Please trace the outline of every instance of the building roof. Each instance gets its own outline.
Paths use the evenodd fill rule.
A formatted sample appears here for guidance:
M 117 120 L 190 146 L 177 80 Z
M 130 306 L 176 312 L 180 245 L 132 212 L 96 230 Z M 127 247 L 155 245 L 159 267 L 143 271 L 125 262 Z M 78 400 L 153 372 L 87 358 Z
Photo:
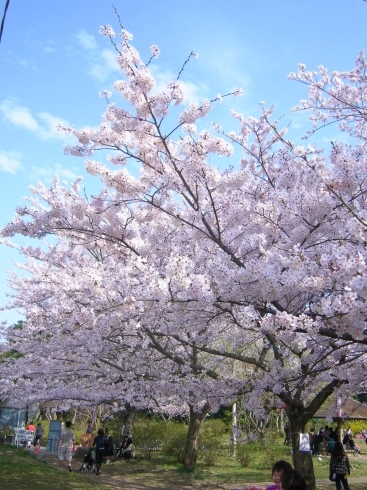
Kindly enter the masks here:
M 345 419 L 367 420 L 367 405 L 361 403 L 351 398 L 347 398 L 338 402 L 337 404 L 337 400 L 334 396 L 330 401 L 329 405 L 326 409 L 320 410 L 312 417 L 315 418 L 335 418 L 340 416 Z

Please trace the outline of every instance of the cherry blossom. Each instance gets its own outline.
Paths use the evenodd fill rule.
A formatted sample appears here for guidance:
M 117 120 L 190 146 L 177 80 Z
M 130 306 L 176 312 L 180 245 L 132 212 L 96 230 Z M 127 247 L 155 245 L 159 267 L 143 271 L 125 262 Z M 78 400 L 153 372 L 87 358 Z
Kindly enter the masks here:
M 14 294 L 10 304 L 24 312 L 27 318 L 24 329 L 3 331 L 8 341 L 2 348 L 13 346 L 24 356 L 0 366 L 9 381 L 1 388 L 3 394 L 20 400 L 20 391 L 32 400 L 32 379 L 47 372 L 49 380 L 37 393 L 38 399 L 68 399 L 76 403 L 133 403 L 138 407 L 155 405 L 161 410 L 183 410 L 190 414 L 191 435 L 209 411 L 231 403 L 240 395 L 246 395 L 247 408 L 265 417 L 262 401 L 270 391 L 285 403 L 290 424 L 295 465 L 307 478 L 309 490 L 315 486 L 310 456 L 298 451 L 300 431 L 335 390 L 340 396 L 353 393 L 365 386 L 367 296 L 366 253 L 366 202 L 365 61 L 362 53 L 350 72 L 308 72 L 303 64 L 289 77 L 307 85 L 310 93 L 294 110 L 308 110 L 315 130 L 334 120 L 351 137 L 349 143 L 334 142 L 329 156 L 313 143 L 292 142 L 287 131 L 274 116 L 275 109 L 261 102 L 258 116 L 247 117 L 232 109 L 233 129 L 216 123 L 203 127 L 216 99 L 186 105 L 181 80 L 192 52 L 176 77 L 159 93 L 151 92 L 156 83 L 149 66 L 130 42 L 133 37 L 124 30 L 117 58 L 122 74 L 113 87 L 124 100 L 123 108 L 109 102 L 98 129 L 62 128 L 77 138 L 77 145 L 65 148 L 65 153 L 86 157 L 85 170 L 101 179 L 101 193 L 88 200 L 81 193 L 79 180 L 69 187 L 55 180 L 50 189 L 42 184 L 31 188 L 32 195 L 2 232 L 4 239 L 18 234 L 43 240 L 52 234 L 54 244 L 23 248 L 19 252 L 30 259 L 21 267 L 27 274 L 10 278 Z M 194 466 L 196 450 L 188 441 L 186 467 Z M 102 149 L 109 152 L 105 163 L 95 160 L 95 152 Z M 173 106 L 181 106 L 176 120 L 169 115 Z M 139 163 L 139 176 L 131 172 L 130 162 Z M 107 384 L 104 394 L 95 393 L 100 382 Z M 101 33 L 111 38 L 113 33 L 105 25 Z M 237 89 L 222 97 L 242 94 Z M 49 385 L 60 383 L 59 392 Z

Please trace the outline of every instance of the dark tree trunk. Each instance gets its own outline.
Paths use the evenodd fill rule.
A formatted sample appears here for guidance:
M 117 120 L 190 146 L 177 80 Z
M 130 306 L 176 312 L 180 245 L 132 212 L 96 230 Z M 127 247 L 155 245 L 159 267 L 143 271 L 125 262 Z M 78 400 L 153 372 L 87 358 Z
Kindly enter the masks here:
M 191 470 L 195 469 L 197 460 L 198 444 L 198 438 L 201 425 L 204 420 L 210 409 L 209 405 L 205 403 L 205 405 L 200 412 L 195 412 L 192 406 L 190 404 L 190 417 L 188 430 L 186 440 L 184 459 L 183 463 L 186 470 Z
M 291 409 L 287 411 L 289 422 L 292 450 L 292 455 L 294 467 L 306 480 L 307 490 L 315 490 L 315 478 L 312 457 L 310 451 L 299 451 L 300 433 L 305 433 L 305 427 L 303 410 L 299 408 L 297 409 Z
M 306 480 L 307 490 L 315 490 L 315 479 L 312 458 L 310 451 L 299 451 L 300 439 L 300 434 L 304 434 L 306 425 L 321 406 L 334 391 L 337 388 L 343 384 L 343 381 L 335 379 L 320 390 L 306 406 L 300 399 L 301 389 L 294 398 L 290 393 L 285 393 L 281 394 L 280 398 L 286 405 L 285 411 L 288 417 L 294 467 Z

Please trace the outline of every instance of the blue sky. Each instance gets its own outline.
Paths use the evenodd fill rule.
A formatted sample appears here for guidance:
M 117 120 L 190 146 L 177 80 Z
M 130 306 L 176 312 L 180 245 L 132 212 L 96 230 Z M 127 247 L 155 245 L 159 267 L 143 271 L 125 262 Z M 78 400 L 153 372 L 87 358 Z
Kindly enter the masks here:
M 149 58 L 149 46 L 157 43 L 162 52 L 153 69 L 159 84 L 176 77 L 184 61 L 192 50 L 199 54 L 198 59 L 192 59 L 183 76 L 189 101 L 215 97 L 219 93 L 224 94 L 238 86 L 244 89 L 244 97 L 226 100 L 215 108 L 214 117 L 217 122 L 225 121 L 227 129 L 237 129 L 228 116 L 231 108 L 248 115 L 258 115 L 258 101 L 264 100 L 277 106 L 278 115 L 285 113 L 302 98 L 306 98 L 305 86 L 287 80 L 288 72 L 296 70 L 299 61 L 315 70 L 320 63 L 332 70 L 352 69 L 357 52 L 366 48 L 367 3 L 360 0 L 186 0 L 182 2 L 141 0 L 132 2 L 113 0 L 125 28 L 134 34 L 134 43 L 145 59 Z M 10 0 L 0 51 L 0 228 L 13 217 L 16 206 L 21 205 L 23 196 L 29 195 L 28 186 L 40 180 L 49 184 L 55 174 L 69 182 L 83 173 L 83 160 L 63 155 L 62 147 L 66 142 L 55 128 L 59 121 L 81 127 L 98 125 L 106 103 L 98 95 L 101 90 L 110 89 L 114 80 L 120 78 L 114 52 L 107 39 L 98 34 L 100 24 L 112 24 L 118 33 L 119 25 L 109 0 Z M 6 302 L 6 271 L 13 269 L 12 261 L 18 261 L 17 253 L 2 246 L 0 266 L 0 305 Z M 296 140 L 308 126 L 302 115 L 292 115 L 286 122 L 292 121 L 290 137 Z M 18 321 L 19 312 L 0 312 L 0 320 Z M 96 191 L 97 182 L 89 177 L 84 181 L 89 194 Z M 1 16 L 6 0 L 0 0 Z M 22 238 L 14 238 L 17 243 L 25 243 Z

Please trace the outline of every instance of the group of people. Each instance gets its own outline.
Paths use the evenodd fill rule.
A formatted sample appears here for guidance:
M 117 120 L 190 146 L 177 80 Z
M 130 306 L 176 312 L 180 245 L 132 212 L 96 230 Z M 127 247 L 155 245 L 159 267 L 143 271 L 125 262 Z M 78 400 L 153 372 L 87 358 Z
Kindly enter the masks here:
M 112 436 L 106 435 L 103 429 L 98 429 L 98 435 L 95 437 L 93 446 L 95 449 L 95 455 L 96 473 L 98 477 L 101 472 L 101 465 L 106 457 L 106 463 L 109 464 L 114 455 L 115 447 L 114 441 Z M 135 447 L 132 438 L 126 435 L 121 442 L 117 450 L 116 457 L 122 457 L 128 461 L 135 456 Z
M 315 428 L 311 428 L 309 433 L 310 449 L 313 455 L 318 455 L 321 449 L 325 447 L 326 451 L 331 453 L 334 448 L 335 444 L 339 439 L 338 436 L 337 429 L 334 430 L 331 426 L 325 426 L 325 428 L 321 427 L 316 435 Z
M 266 490 L 306 490 L 306 482 L 304 478 L 295 470 L 294 470 L 289 462 L 283 460 L 279 460 L 273 465 L 272 470 L 272 474 L 273 484 L 267 487 Z M 256 487 L 252 486 L 250 487 L 245 487 L 245 490 L 262 490 Z
M 311 428 L 309 434 L 310 448 L 312 455 L 316 455 L 320 454 L 321 449 L 325 449 L 327 453 L 331 453 L 334 449 L 335 445 L 340 439 L 336 428 L 335 430 L 331 427 L 325 426 L 325 430 L 322 426 L 316 435 L 314 428 Z M 346 446 L 347 449 L 353 450 L 357 453 L 360 453 L 360 449 L 355 443 L 353 439 L 353 434 L 350 428 L 345 432 L 342 443 Z
M 26 426 L 26 430 L 34 432 L 34 436 L 33 445 L 35 447 L 40 444 L 41 439 L 43 435 L 44 430 L 42 424 L 38 423 L 36 427 L 33 422 L 34 421 L 30 421 L 28 425 Z M 23 449 L 30 448 L 31 446 L 31 441 L 28 441 L 23 444 Z

